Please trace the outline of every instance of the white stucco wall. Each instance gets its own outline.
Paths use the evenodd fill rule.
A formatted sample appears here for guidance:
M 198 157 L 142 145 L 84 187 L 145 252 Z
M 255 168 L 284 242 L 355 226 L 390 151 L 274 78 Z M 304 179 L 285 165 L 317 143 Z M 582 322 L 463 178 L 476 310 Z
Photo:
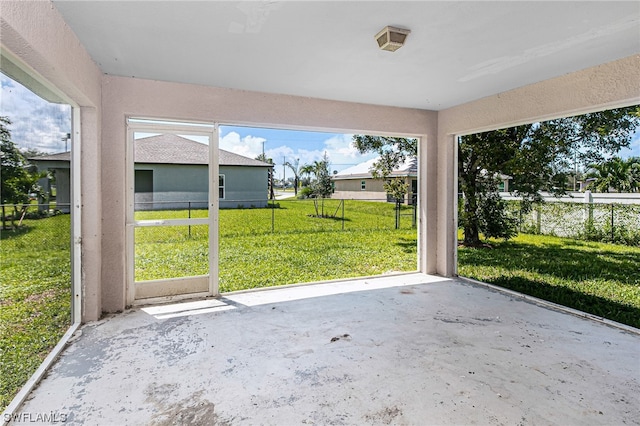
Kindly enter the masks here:
M 103 226 L 112 231 L 104 235 L 103 242 L 102 306 L 105 311 L 116 311 L 124 308 L 125 304 L 126 261 L 125 256 L 125 120 L 127 116 L 200 121 L 298 129 L 413 136 L 427 140 L 427 135 L 435 135 L 436 112 L 429 111 L 359 104 L 200 86 L 121 77 L 104 76 L 102 85 L 103 127 L 102 161 L 103 173 L 102 202 L 110 207 L 110 214 L 103 217 Z
M 74 126 L 72 146 L 81 150 L 82 235 L 74 236 L 81 240 L 82 274 L 81 278 L 82 292 L 82 319 L 86 321 L 99 319 L 101 312 L 100 287 L 102 264 L 101 266 L 102 214 L 100 189 L 101 180 L 100 138 L 101 72 L 54 7 L 47 1 L 1 1 L 0 6 L 0 40 L 2 51 L 12 57 L 23 72 L 79 110 L 81 125 Z

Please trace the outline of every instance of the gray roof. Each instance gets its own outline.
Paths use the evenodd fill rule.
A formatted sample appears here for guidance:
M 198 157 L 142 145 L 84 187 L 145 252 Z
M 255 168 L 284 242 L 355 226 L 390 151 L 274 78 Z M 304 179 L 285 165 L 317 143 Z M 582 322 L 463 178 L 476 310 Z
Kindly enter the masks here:
M 208 164 L 208 145 L 190 140 L 173 134 L 164 134 L 137 139 L 135 143 L 135 163 L 172 164 L 187 164 L 204 165 Z M 233 153 L 219 148 L 219 166 L 273 167 L 270 164 Z M 70 161 L 70 151 L 31 158 L 34 161 Z
M 135 143 L 135 163 L 182 164 L 208 164 L 208 145 L 190 140 L 173 134 L 164 134 L 160 135 L 137 139 Z M 264 162 L 239 155 L 225 150 L 219 149 L 219 165 L 232 166 L 272 167 L 272 165 Z
M 379 158 L 379 157 L 364 162 L 352 167 L 346 169 L 337 174 L 332 177 L 335 180 L 355 179 L 372 178 L 372 175 L 370 170 L 373 165 Z M 391 172 L 390 177 L 413 177 L 417 176 L 417 157 L 408 157 L 405 162 L 401 164 Z
M 52 154 L 33 157 L 30 157 L 29 160 L 34 161 L 65 161 L 69 162 L 71 157 L 70 154 L 72 154 L 68 151 L 64 152 Z

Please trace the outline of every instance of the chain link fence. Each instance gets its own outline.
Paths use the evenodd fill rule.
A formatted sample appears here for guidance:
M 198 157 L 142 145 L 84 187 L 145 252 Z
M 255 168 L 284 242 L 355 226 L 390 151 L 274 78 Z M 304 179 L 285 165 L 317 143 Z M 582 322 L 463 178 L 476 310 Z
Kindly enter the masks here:
M 535 203 L 529 212 L 524 210 L 518 201 L 509 201 L 509 208 L 513 216 L 517 217 L 519 222 L 519 231 L 525 233 L 551 235 L 576 239 L 640 246 L 640 205 L 636 204 L 608 203 L 582 203 L 557 201 L 540 203 Z
M 31 221 L 45 219 L 64 214 L 70 211 L 70 204 L 66 203 L 55 203 L 38 204 L 34 203 L 28 204 L 0 204 L 0 219 L 3 232 L 14 231 L 18 231 L 23 225 L 28 224 L 34 225 Z
M 224 261 L 239 242 L 253 246 L 268 240 L 287 238 L 289 247 L 302 241 L 305 247 L 313 246 L 318 238 L 323 239 L 330 233 L 341 233 L 351 231 L 361 231 L 366 234 L 398 230 L 416 232 L 416 205 L 398 205 L 394 202 L 373 200 L 315 199 L 270 200 L 265 207 L 251 207 L 259 204 L 259 200 L 225 200 L 236 208 L 220 208 L 219 213 L 218 228 L 220 256 Z M 166 221 L 175 219 L 204 218 L 208 217 L 208 210 L 198 203 L 185 201 L 180 204 L 171 201 L 170 209 L 158 211 L 159 204 L 155 202 L 154 209 L 136 202 L 135 220 L 142 221 L 135 231 L 135 280 L 140 281 L 206 274 L 208 269 L 208 255 L 209 225 L 166 225 Z M 233 251 L 233 262 L 254 262 L 242 252 Z
M 416 227 L 417 212 L 415 203 L 408 205 L 377 199 L 367 199 L 351 200 L 327 198 L 323 199 L 298 199 L 291 198 L 283 200 L 224 200 L 227 206 L 234 206 L 220 209 L 220 236 L 270 232 L 298 232 L 323 230 L 330 231 L 336 230 L 393 229 L 407 229 Z M 135 202 L 135 220 L 182 219 L 208 217 L 207 203 L 200 201 L 174 201 L 170 202 Z

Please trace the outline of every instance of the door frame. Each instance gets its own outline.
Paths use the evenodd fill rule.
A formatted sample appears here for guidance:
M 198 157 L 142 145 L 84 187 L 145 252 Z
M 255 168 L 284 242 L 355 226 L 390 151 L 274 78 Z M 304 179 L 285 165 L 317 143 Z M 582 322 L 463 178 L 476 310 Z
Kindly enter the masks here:
M 164 302 L 189 298 L 212 296 L 219 297 L 218 262 L 219 255 L 218 242 L 218 227 L 219 223 L 217 177 L 219 173 L 218 154 L 219 138 L 219 127 L 217 123 L 211 122 L 183 121 L 136 117 L 126 117 L 126 171 L 125 175 L 126 187 L 126 248 L 125 252 L 127 269 L 126 298 L 127 306 Z M 138 132 L 198 136 L 209 137 L 208 180 L 208 217 L 204 218 L 139 221 L 135 221 L 135 169 L 134 136 Z M 207 291 L 192 293 L 183 293 L 154 297 L 136 298 L 135 263 L 135 231 L 136 227 L 153 226 L 179 226 L 182 225 L 209 225 L 209 262 L 208 275 L 195 277 L 181 277 L 187 280 L 207 280 Z M 175 286 L 181 279 L 168 278 L 170 279 L 147 281 L 142 285 L 146 287 L 156 282 Z

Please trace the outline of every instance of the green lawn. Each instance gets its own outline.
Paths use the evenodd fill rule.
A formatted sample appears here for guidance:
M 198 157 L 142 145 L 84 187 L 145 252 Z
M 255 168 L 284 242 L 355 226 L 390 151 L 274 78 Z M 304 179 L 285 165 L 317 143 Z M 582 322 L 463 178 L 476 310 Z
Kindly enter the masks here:
M 336 200 L 326 200 L 324 207 L 325 214 L 338 215 L 336 219 L 313 217 L 315 209 L 312 201 L 280 201 L 277 209 L 220 210 L 219 261 L 219 283 L 222 292 L 286 284 L 381 274 L 386 272 L 413 271 L 417 269 L 417 231 L 412 227 L 411 208 L 404 208 L 400 223 L 402 229 L 395 230 L 394 204 L 346 201 L 342 222 L 342 206 Z M 190 228 L 185 226 L 140 228 L 136 231 L 136 253 L 135 274 L 138 281 L 190 275 L 203 275 L 207 273 L 207 226 L 197 225 Z M 138 212 L 136 219 L 174 218 L 186 217 L 185 212 Z M 191 217 L 199 217 L 207 212 L 192 212 Z
M 345 221 L 313 217 L 315 210 L 312 201 L 280 201 L 277 209 L 220 210 L 219 275 L 222 292 L 283 284 L 380 274 L 393 271 L 412 271 L 416 269 L 416 229 L 412 228 L 411 209 L 404 209 L 400 229 L 395 230 L 394 205 L 386 203 L 347 201 L 345 205 Z M 640 248 L 578 241 L 544 236 L 522 235 L 509 242 L 492 241 L 492 249 L 459 249 L 459 274 L 496 284 L 640 328 Z M 24 227 L 18 231 L 3 231 L 0 264 L 0 375 L 1 381 L 0 410 L 4 408 L 68 328 L 70 321 L 70 282 L 69 215 L 63 215 L 41 220 L 25 220 Z M 207 226 L 140 228 L 136 234 L 136 278 L 140 280 L 187 275 L 205 274 L 207 270 Z M 174 212 L 138 212 L 137 219 L 187 217 L 187 211 Z M 325 213 L 342 215 L 342 207 L 334 200 L 325 203 Z M 191 217 L 203 217 L 206 211 L 191 211 Z
M 70 215 L 60 215 L 48 219 L 38 220 L 25 220 L 23 227 L 16 231 L 1 231 L 0 289 L 0 411 L 5 408 L 70 326 L 71 301 L 70 278 Z
M 459 275 L 494 284 L 636 327 L 640 329 L 640 248 L 610 244 L 578 241 L 548 236 L 522 234 L 508 242 L 491 241 L 491 249 L 479 249 L 459 248 Z

